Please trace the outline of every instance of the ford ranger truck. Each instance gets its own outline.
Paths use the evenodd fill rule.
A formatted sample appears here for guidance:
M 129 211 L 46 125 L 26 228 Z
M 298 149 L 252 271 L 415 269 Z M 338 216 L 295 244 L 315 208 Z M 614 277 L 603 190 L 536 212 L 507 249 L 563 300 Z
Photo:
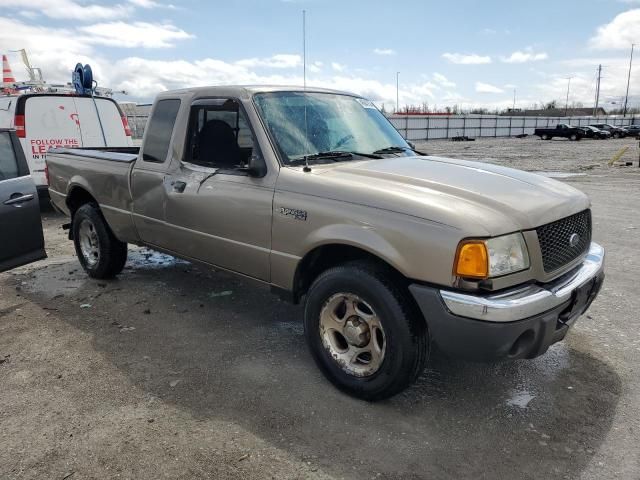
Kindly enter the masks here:
M 47 156 L 51 199 L 57 208 L 71 217 L 70 234 L 83 269 L 93 278 L 110 278 L 120 273 L 127 259 L 127 244 L 143 245 L 187 260 L 233 272 L 262 283 L 294 302 L 304 302 L 304 330 L 310 352 L 325 376 L 344 392 L 371 401 L 394 395 L 409 386 L 423 370 L 432 345 L 455 357 L 486 361 L 537 357 L 558 342 L 597 296 L 603 281 L 604 249 L 592 241 L 592 220 L 588 196 L 568 185 L 538 175 L 494 165 L 417 154 L 370 101 L 356 95 L 323 89 L 219 86 L 164 92 L 156 98 L 140 149 L 56 149 Z

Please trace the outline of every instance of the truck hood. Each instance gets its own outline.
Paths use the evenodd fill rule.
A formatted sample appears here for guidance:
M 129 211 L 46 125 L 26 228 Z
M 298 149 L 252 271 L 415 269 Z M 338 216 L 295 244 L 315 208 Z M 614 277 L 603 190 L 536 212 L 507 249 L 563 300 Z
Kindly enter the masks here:
M 495 235 L 534 228 L 589 208 L 589 198 L 578 190 L 564 183 L 535 174 L 490 164 L 428 156 L 396 157 L 367 161 L 346 162 L 314 166 L 311 173 L 312 182 L 294 182 L 303 189 L 299 192 L 396 212 L 447 225 L 480 235 Z

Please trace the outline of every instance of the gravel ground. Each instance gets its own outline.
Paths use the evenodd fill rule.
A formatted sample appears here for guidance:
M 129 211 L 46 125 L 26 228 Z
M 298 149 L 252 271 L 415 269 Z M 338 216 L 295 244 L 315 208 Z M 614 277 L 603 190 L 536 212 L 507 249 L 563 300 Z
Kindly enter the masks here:
M 433 154 L 479 159 L 527 169 L 582 173 L 562 179 L 588 193 L 593 199 L 594 239 L 607 248 L 607 277 L 601 295 L 565 339 L 537 360 L 478 365 L 435 356 L 416 385 L 395 398 L 371 405 L 338 393 L 317 371 L 303 342 L 300 308 L 279 301 L 265 288 L 221 272 L 207 270 L 143 249 L 132 249 L 126 269 L 116 280 L 105 282 L 86 278 L 60 225 L 65 219 L 50 213 L 44 217 L 48 259 L 0 276 L 0 479 L 171 478 L 230 478 L 552 479 L 640 479 L 639 415 L 640 303 L 636 290 L 640 259 L 636 256 L 640 217 L 640 168 L 602 166 L 622 145 L 636 146 L 630 141 L 543 142 L 530 139 L 498 139 L 466 143 L 430 142 L 419 147 Z
M 430 155 L 477 160 L 529 171 L 589 173 L 606 174 L 611 172 L 608 163 L 621 149 L 628 147 L 621 160 L 632 161 L 638 166 L 639 153 L 638 142 L 632 138 L 604 140 L 592 140 L 586 139 L 576 142 L 563 139 L 555 139 L 548 141 L 543 141 L 536 137 L 531 136 L 520 139 L 516 138 L 480 138 L 473 142 L 432 141 L 428 142 L 416 142 L 416 148 Z

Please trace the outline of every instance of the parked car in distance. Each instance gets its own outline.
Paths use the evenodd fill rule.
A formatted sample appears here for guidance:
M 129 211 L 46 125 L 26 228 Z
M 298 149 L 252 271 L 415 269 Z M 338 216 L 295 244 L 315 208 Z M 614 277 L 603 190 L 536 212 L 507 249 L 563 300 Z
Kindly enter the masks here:
M 626 130 L 622 127 L 618 127 L 608 124 L 601 123 L 599 124 L 593 124 L 589 126 L 595 127 L 601 130 L 604 130 L 609 132 L 613 138 L 624 138 L 627 134 Z
M 127 119 L 123 114 L 118 104 L 111 97 L 94 97 L 69 93 L 24 93 L 26 94 L 0 96 L 0 128 L 12 128 L 16 130 L 33 179 L 41 197 L 48 195 L 48 187 L 45 172 L 45 161 L 48 150 L 55 147 L 75 148 L 88 147 L 124 147 L 133 145 Z
M 161 93 L 154 102 L 141 149 L 55 149 L 47 156 L 52 204 L 71 217 L 70 231 L 80 263 L 91 278 L 115 277 L 125 266 L 128 242 L 253 278 L 294 303 L 304 301 L 304 330 L 308 347 L 321 372 L 340 389 L 366 400 L 379 400 L 400 392 L 415 380 L 426 365 L 431 342 L 450 355 L 478 360 L 534 358 L 562 339 L 595 298 L 604 279 L 604 249 L 591 241 L 591 203 L 586 195 L 567 184 L 527 172 L 484 163 L 418 155 L 371 101 L 353 94 L 314 88 L 221 86 L 192 88 Z
M 37 191 L 35 183 L 29 173 L 28 165 L 15 130 L 0 129 L 0 272 L 45 258 L 44 242 Z
M 636 137 L 640 137 L 640 124 L 633 124 L 635 125 L 630 125 L 624 128 L 626 129 L 627 135 Z
M 567 138 L 573 141 L 577 141 L 581 139 L 585 136 L 584 130 L 579 127 L 575 127 L 564 124 L 559 124 L 554 128 L 536 128 L 534 131 L 534 135 L 539 136 L 543 140 L 550 140 L 555 137 Z
M 584 130 L 586 138 L 601 139 L 607 139 L 611 138 L 611 133 L 607 131 L 598 129 L 592 126 L 579 127 Z

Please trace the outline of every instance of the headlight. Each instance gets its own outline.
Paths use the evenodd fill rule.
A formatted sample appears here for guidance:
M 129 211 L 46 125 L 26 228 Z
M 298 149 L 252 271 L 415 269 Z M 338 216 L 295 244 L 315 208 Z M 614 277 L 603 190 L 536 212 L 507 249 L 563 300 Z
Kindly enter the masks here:
M 520 271 L 530 267 L 528 253 L 524 239 L 521 233 L 515 233 L 485 240 L 465 240 L 459 245 L 454 269 L 456 276 L 467 278 L 483 278 L 496 277 Z

